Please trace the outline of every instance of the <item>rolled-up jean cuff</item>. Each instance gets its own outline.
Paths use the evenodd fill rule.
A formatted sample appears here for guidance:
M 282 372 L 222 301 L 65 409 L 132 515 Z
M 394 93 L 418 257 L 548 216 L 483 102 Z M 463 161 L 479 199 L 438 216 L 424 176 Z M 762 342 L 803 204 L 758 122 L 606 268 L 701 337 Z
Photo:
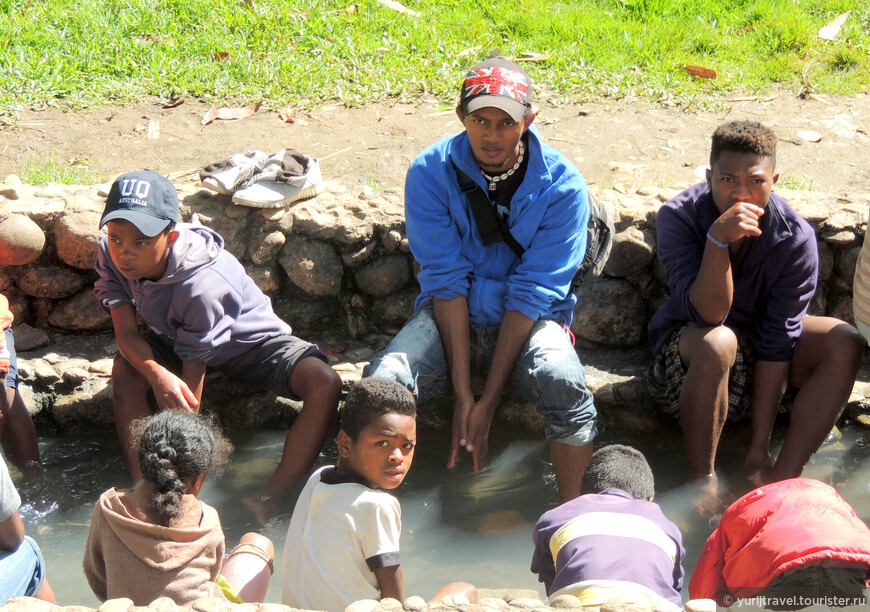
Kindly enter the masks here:
M 598 433 L 597 426 L 597 417 L 593 417 L 583 426 L 578 431 L 569 426 L 559 426 L 550 424 L 546 426 L 546 438 L 550 441 L 571 446 L 584 446 L 592 442 Z

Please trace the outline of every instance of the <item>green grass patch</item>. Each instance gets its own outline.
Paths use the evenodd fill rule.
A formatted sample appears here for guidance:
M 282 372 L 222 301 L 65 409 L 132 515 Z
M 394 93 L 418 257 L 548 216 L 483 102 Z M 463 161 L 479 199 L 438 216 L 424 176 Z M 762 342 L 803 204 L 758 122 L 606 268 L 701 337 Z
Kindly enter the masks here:
M 86 164 L 76 163 L 66 163 L 58 159 L 56 151 L 46 156 L 36 158 L 30 157 L 20 166 L 17 174 L 24 184 L 39 185 L 52 182 L 65 184 L 86 185 L 93 185 L 106 179 L 95 173 L 91 172 Z
M 777 186 L 785 189 L 789 189 L 797 191 L 811 191 L 813 186 L 813 182 L 812 178 L 800 176 L 787 171 L 780 174 Z
M 169 99 L 185 96 L 241 104 L 265 98 L 273 106 L 293 103 L 304 106 L 333 100 L 352 105 L 383 99 L 415 100 L 426 96 L 453 101 L 463 70 L 495 47 L 511 57 L 527 51 L 548 55 L 549 60 L 526 64 L 542 95 L 556 102 L 592 97 L 637 95 L 663 100 L 734 91 L 757 91 L 776 86 L 797 91 L 808 86 L 819 93 L 851 93 L 870 87 L 870 7 L 852 0 L 607 0 L 562 1 L 554 0 L 405 0 L 406 7 L 421 12 L 420 18 L 402 14 L 370 0 L 349 1 L 229 0 L 0 0 L 0 107 L 61 102 L 75 106 L 137 101 L 146 95 Z M 847 9 L 853 12 L 834 42 L 817 38 L 818 29 Z M 685 65 L 699 65 L 717 71 L 718 79 L 702 79 L 687 74 Z

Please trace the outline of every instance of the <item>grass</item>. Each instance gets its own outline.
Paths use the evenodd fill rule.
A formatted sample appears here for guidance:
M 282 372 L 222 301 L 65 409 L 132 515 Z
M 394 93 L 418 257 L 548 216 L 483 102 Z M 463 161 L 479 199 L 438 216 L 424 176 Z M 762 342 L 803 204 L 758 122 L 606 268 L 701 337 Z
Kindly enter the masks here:
M 787 171 L 780 174 L 777 186 L 786 189 L 797 191 L 811 191 L 813 187 L 813 179 L 797 175 L 796 175 Z
M 24 184 L 37 185 L 50 182 L 80 185 L 92 185 L 104 181 L 104 177 L 90 171 L 86 164 L 64 163 L 58 159 L 56 152 L 49 153 L 49 155 L 37 158 L 30 157 L 20 166 L 17 174 Z
M 238 104 L 264 99 L 274 108 L 290 102 L 302 106 L 334 101 L 355 105 L 377 100 L 454 99 L 461 73 L 493 47 L 512 57 L 528 50 L 550 56 L 544 61 L 525 65 L 539 87 L 539 97 L 558 104 L 580 98 L 638 96 L 661 101 L 692 99 L 718 93 L 756 91 L 777 87 L 821 93 L 852 93 L 870 88 L 870 6 L 853 0 L 572 0 L 405 0 L 405 5 L 423 14 L 419 19 L 384 7 L 375 1 L 205 0 L 0 0 L 0 111 L 28 104 L 64 104 L 76 107 L 108 103 L 127 103 L 152 95 L 167 100 L 185 96 Z M 842 12 L 853 10 L 835 42 L 818 39 L 817 30 Z M 693 78 L 683 68 L 691 63 L 717 71 L 717 79 Z

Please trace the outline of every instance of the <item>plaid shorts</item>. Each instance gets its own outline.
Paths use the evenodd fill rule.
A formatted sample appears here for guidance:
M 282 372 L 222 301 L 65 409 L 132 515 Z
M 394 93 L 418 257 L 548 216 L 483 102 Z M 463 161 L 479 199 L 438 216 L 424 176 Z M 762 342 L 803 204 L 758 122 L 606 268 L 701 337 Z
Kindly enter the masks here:
M 680 415 L 680 395 L 686 370 L 680 355 L 679 346 L 681 335 L 689 324 L 689 322 L 673 334 L 664 346 L 646 375 L 647 387 L 651 397 L 665 412 L 679 419 Z M 744 419 L 749 415 L 752 391 L 752 376 L 754 368 L 754 356 L 748 333 L 737 331 L 738 347 L 735 362 L 730 370 L 728 390 L 729 402 L 727 420 L 737 420 Z

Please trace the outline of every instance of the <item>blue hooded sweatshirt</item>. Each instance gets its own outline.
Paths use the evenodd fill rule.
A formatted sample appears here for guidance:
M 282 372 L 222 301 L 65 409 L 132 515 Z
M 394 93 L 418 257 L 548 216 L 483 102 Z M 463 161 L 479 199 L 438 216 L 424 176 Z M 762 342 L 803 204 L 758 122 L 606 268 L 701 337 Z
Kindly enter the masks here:
M 167 268 L 162 278 L 156 281 L 125 279 L 109 255 L 107 237 L 101 239 L 95 268 L 100 277 L 95 284 L 95 294 L 106 312 L 123 304 L 131 304 L 149 327 L 168 343 L 183 362 L 204 362 L 210 366 L 220 366 L 267 339 L 291 333 L 291 328 L 274 314 L 270 301 L 255 284 L 235 257 L 223 249 L 223 238 L 208 227 L 177 224 L 179 236 L 171 248 Z
M 485 190 L 486 184 L 472 153 L 466 132 L 446 137 L 428 148 L 412 162 L 406 178 L 405 207 L 407 234 L 412 253 L 421 266 L 417 277 L 422 290 L 415 304 L 416 309 L 435 298 L 449 300 L 461 295 L 467 297 L 471 323 L 480 327 L 500 326 L 505 310 L 517 311 L 534 320 L 551 319 L 570 326 L 576 298 L 570 291 L 571 280 L 585 253 L 589 209 L 586 183 L 578 169 L 556 150 L 541 142 L 533 125 L 527 132 L 529 161 L 524 178 L 511 201 L 508 225 L 513 236 L 526 250 L 522 259 L 518 259 L 506 242 L 483 245 L 465 194 L 461 192 L 455 170 L 456 165 Z

